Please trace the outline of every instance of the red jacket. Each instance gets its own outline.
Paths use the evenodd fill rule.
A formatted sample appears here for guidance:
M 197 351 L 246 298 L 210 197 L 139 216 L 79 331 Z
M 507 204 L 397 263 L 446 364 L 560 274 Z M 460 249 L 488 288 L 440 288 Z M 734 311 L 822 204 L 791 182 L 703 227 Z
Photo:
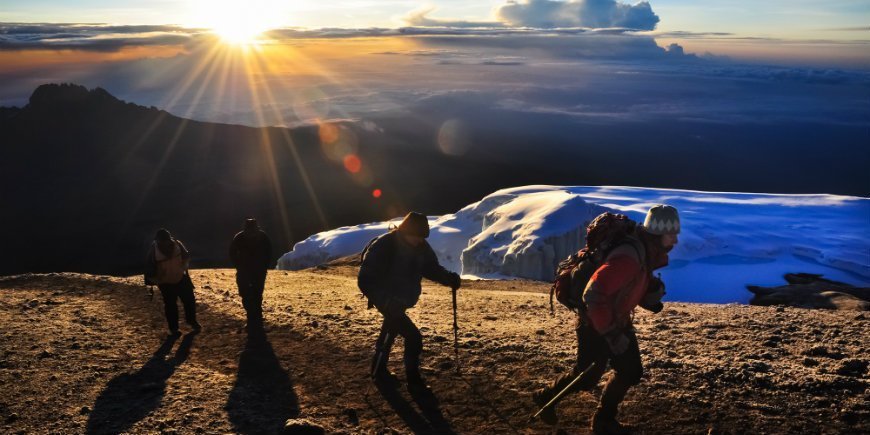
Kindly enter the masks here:
M 642 257 L 646 253 L 639 253 L 637 247 L 643 250 L 643 243 L 622 245 L 614 250 L 592 276 L 583 294 L 583 299 L 587 308 L 586 313 L 594 329 L 602 335 L 631 325 L 631 314 L 641 301 L 646 293 L 651 275 Z

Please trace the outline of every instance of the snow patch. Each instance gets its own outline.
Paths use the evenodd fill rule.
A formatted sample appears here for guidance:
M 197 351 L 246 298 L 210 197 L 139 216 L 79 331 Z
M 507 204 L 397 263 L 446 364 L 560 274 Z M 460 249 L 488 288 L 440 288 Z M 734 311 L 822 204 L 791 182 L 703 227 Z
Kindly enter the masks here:
M 468 277 L 518 277 L 550 281 L 558 261 L 582 247 L 585 225 L 603 211 L 621 212 L 640 222 L 650 206 L 660 203 L 674 205 L 680 211 L 682 231 L 679 244 L 671 253 L 671 264 L 660 271 L 667 285 L 667 300 L 702 302 L 747 302 L 751 295 L 744 289 L 747 284 L 769 286 L 782 284 L 782 276 L 789 272 L 820 273 L 831 279 L 858 285 L 870 285 L 870 199 L 833 195 L 791 195 L 717 192 L 610 186 L 547 186 L 537 185 L 500 190 L 452 214 L 429 218 L 432 229 L 429 241 L 444 266 Z M 340 228 L 314 235 L 299 243 L 279 260 L 278 269 L 301 269 L 358 252 L 373 238 L 399 223 L 400 219 Z

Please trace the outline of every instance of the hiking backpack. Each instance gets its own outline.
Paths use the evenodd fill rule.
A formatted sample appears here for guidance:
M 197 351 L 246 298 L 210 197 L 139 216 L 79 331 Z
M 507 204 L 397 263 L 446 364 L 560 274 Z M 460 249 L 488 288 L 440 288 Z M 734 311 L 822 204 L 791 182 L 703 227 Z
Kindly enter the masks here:
M 635 233 L 636 223 L 624 215 L 606 212 L 596 217 L 587 227 L 585 239 L 586 245 L 583 249 L 561 261 L 557 266 L 554 280 L 550 292 L 550 301 L 551 315 L 554 311 L 553 299 L 554 295 L 560 303 L 573 311 L 585 309 L 582 299 L 582 294 L 592 276 L 611 252 L 617 247 L 626 244 L 631 244 L 638 252 L 642 259 L 643 253 L 637 242 L 627 237 Z
M 370 240 L 359 254 L 360 268 L 360 272 L 358 275 L 358 286 L 365 298 L 370 300 L 373 295 L 369 293 L 378 290 L 374 288 L 375 282 L 372 280 L 377 278 L 370 275 L 362 275 L 363 268 L 369 258 L 367 254 L 374 243 L 382 238 L 387 237 L 394 238 L 391 227 L 390 232 L 378 236 Z M 391 259 L 395 254 L 395 242 L 389 239 L 384 247 L 384 258 Z M 369 308 L 372 307 L 371 302 L 369 302 Z

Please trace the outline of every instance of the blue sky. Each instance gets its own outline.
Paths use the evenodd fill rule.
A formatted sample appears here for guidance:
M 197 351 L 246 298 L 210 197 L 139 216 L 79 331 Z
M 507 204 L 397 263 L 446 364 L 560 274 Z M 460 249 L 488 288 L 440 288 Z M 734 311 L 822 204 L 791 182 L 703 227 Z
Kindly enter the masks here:
M 710 0 L 701 2 L 686 0 L 652 0 L 650 5 L 662 18 L 659 31 L 730 32 L 741 36 L 825 39 L 870 39 L 870 2 L 859 0 L 777 0 L 761 1 L 739 0 Z M 233 7 L 262 4 L 281 26 L 326 27 L 395 27 L 403 24 L 401 18 L 411 11 L 422 9 L 434 9 L 432 15 L 439 18 L 478 21 L 495 19 L 494 11 L 508 2 L 502 1 L 482 1 L 442 0 L 433 2 L 360 0 L 348 0 L 332 2 L 304 1 L 283 2 L 254 0 L 245 2 L 229 1 L 212 1 L 207 8 Z M 5 0 L 0 8 L 0 20 L 10 22 L 75 22 L 125 24 L 195 24 L 202 3 L 195 0 L 88 0 L 78 1 L 48 0 Z M 861 28 L 865 30 L 836 30 Z

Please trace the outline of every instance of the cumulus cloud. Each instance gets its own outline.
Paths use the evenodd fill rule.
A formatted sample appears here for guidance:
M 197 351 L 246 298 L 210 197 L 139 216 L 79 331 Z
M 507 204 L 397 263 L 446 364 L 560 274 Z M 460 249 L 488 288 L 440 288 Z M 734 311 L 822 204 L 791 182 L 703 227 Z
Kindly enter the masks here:
M 112 52 L 128 46 L 183 45 L 191 42 L 206 32 L 201 29 L 194 29 L 168 25 L 134 25 L 128 26 L 65 24 L 38 24 L 0 24 L 0 50 L 48 49 L 53 50 L 69 49 L 104 52 Z
M 571 0 L 567 1 L 545 0 L 525 0 L 515 1 L 511 0 L 497 10 L 497 16 L 499 20 L 509 25 L 542 28 L 575 27 L 602 28 L 610 28 L 614 27 L 638 30 L 654 30 L 660 18 L 654 13 L 649 3 L 645 1 L 632 5 L 612 0 Z

